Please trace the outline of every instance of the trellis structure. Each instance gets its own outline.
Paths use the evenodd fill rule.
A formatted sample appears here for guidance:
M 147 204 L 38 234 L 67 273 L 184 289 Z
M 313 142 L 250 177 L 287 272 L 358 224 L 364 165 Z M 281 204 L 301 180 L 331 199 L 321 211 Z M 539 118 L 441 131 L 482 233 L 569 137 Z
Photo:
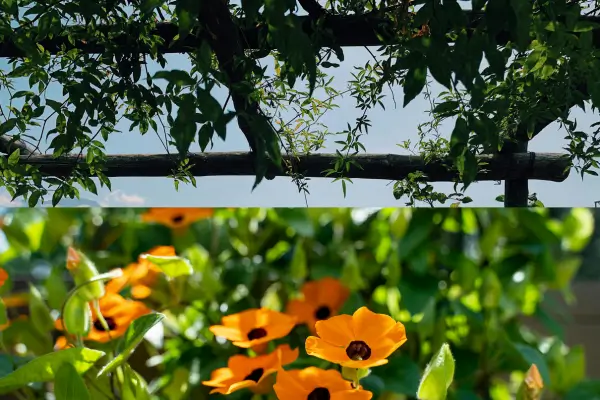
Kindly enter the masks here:
M 537 153 L 527 152 L 527 143 L 553 121 L 548 120 L 540 122 L 535 126 L 532 137 L 528 137 L 526 127 L 519 125 L 515 140 L 505 143 L 502 152 L 498 154 L 479 156 L 479 160 L 487 163 L 483 170 L 478 171 L 477 181 L 505 181 L 504 206 L 509 207 L 528 206 L 528 181 L 532 179 L 561 182 L 568 178 L 571 162 L 567 154 Z M 356 157 L 363 169 L 353 167 L 347 174 L 347 178 L 401 180 L 413 172 L 422 171 L 430 182 L 456 180 L 456 174 L 449 171 L 450 160 L 427 163 L 420 157 L 413 156 L 365 154 Z M 334 45 L 342 47 L 375 46 L 385 45 L 389 25 L 394 22 L 367 14 L 355 16 L 322 15 L 322 31 L 328 34 L 319 38 L 323 46 Z M 165 177 L 171 174 L 177 163 L 177 155 L 111 155 L 107 156 L 105 174 L 109 177 Z M 189 153 L 192 176 L 255 175 L 252 153 Z M 85 157 L 67 156 L 56 158 L 50 156 L 37 154 L 24 143 L 14 143 L 2 136 L 0 143 L 0 149 L 6 153 L 14 147 L 22 148 L 22 161 L 39 167 L 41 172 L 57 176 L 67 176 L 77 164 L 84 163 Z M 186 53 L 198 48 L 203 41 L 211 38 L 191 34 L 182 39 L 177 39 L 178 27 L 171 23 L 159 23 L 152 33 L 162 38 L 163 44 L 157 49 L 161 53 Z M 301 157 L 293 162 L 300 175 L 307 177 L 323 177 L 323 171 L 330 168 L 335 159 L 334 154 L 313 154 Z M 64 49 L 76 48 L 86 53 L 101 53 L 104 48 L 91 41 L 69 41 L 65 35 L 42 40 L 38 43 L 52 55 Z M 259 25 L 249 29 L 240 30 L 239 34 L 246 41 L 241 45 L 247 49 L 265 49 L 263 39 L 266 35 L 267 27 Z M 131 31 L 115 38 L 114 44 L 135 52 L 146 53 L 142 44 L 132 42 L 132 33 L 137 28 L 132 24 Z M 16 43 L 5 41 L 0 43 L 0 57 L 21 57 L 26 54 Z M 470 29 L 474 29 L 483 17 L 483 13 L 467 12 Z M 301 17 L 304 31 L 313 34 L 314 16 Z M 498 44 L 508 43 L 510 36 L 509 32 L 501 32 L 495 37 Z M 273 166 L 266 177 L 285 176 L 285 172 Z M 600 30 L 593 30 L 593 42 L 595 46 L 600 45 Z M 598 17 L 584 17 L 587 21 L 600 22 Z M 73 34 L 84 27 L 70 27 Z M 577 89 L 583 93 L 587 92 L 584 85 Z M 107 26 L 98 26 L 99 31 L 107 30 Z M 306 4 L 309 0 L 299 2 L 306 9 Z

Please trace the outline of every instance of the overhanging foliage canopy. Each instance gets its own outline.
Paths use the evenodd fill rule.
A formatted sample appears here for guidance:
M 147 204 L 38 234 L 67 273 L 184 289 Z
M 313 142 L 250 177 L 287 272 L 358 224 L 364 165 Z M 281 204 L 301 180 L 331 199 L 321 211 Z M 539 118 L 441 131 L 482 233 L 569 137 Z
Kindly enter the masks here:
M 596 56 L 600 37 L 597 1 L 432 0 L 392 3 L 382 0 L 333 0 L 324 5 L 314 0 L 245 0 L 235 4 L 217 0 L 54 1 L 0 0 L 0 55 L 10 62 L 0 70 L 0 92 L 7 101 L 0 106 L 0 137 L 6 157 L 0 158 L 1 182 L 15 197 L 27 197 L 31 206 L 52 192 L 52 202 L 79 195 L 77 187 L 96 192 L 93 176 L 110 186 L 107 170 L 125 165 L 134 168 L 140 160 L 106 156 L 104 143 L 122 119 L 131 121 L 130 129 L 143 134 L 153 130 L 178 154 L 160 158 L 176 181 L 192 182 L 197 175 L 220 175 L 217 162 L 203 167 L 187 153 L 194 142 L 204 150 L 217 136 L 225 140 L 228 124 L 235 120 L 248 142 L 252 154 L 231 168 L 232 174 L 256 174 L 256 182 L 284 173 L 306 190 L 306 176 L 328 176 L 345 182 L 361 174 L 357 153 L 367 152 L 360 140 L 370 129 L 369 111 L 388 104 L 387 89 L 402 91 L 404 106 L 428 89 L 433 79 L 446 88 L 432 104 L 431 120 L 420 129 L 420 141 L 413 150 L 422 157 L 397 174 L 394 196 L 444 203 L 449 194 L 436 193 L 427 181 L 443 180 L 428 163 L 454 171 L 453 179 L 467 186 L 477 179 L 532 179 L 562 180 L 567 173 L 539 176 L 535 162 L 512 165 L 510 154 L 527 151 L 527 142 L 555 120 L 561 121 L 568 135 L 565 157 L 551 157 L 556 170 L 575 166 L 580 173 L 596 174 L 599 139 L 595 124 L 588 131 L 580 130 L 570 111 L 574 106 L 595 108 L 600 101 L 600 64 Z M 344 92 L 334 89 L 331 83 L 337 67 L 344 62 L 344 47 L 366 45 L 373 56 L 360 66 Z M 356 98 L 356 111 L 343 132 L 330 132 L 318 123 L 322 115 L 333 108 L 343 94 Z M 298 161 L 320 149 L 329 138 L 337 141 L 338 149 L 326 167 Z M 168 64 L 164 54 L 186 52 L 193 66 L 188 72 Z M 455 124 L 449 141 L 438 135 L 435 128 L 448 118 Z M 502 165 L 486 176 L 488 158 L 480 155 L 490 154 Z M 62 97 L 50 98 L 45 93 L 55 83 L 63 88 Z M 229 90 L 225 104 L 213 96 L 218 86 Z M 43 138 L 50 138 L 47 158 L 38 155 Z M 19 78 L 28 79 L 29 90 L 12 90 Z M 367 169 L 367 178 L 388 179 L 386 175 Z M 163 70 L 150 74 L 147 63 L 158 62 Z M 452 198 L 469 200 L 455 193 Z

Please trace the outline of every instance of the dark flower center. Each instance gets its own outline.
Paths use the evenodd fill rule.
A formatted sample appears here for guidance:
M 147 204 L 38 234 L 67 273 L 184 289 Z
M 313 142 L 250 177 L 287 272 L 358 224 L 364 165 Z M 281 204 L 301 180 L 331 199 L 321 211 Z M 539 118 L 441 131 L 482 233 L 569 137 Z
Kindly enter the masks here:
M 352 341 L 346 349 L 346 353 L 351 360 L 357 361 L 368 360 L 371 355 L 371 350 L 369 346 L 363 341 Z
M 330 394 L 328 389 L 321 387 L 315 389 L 308 395 L 307 400 L 329 400 L 330 398 Z
M 261 328 L 255 328 L 248 332 L 247 336 L 249 340 L 253 340 L 262 338 L 268 335 L 265 329 Z
M 116 329 L 117 325 L 115 321 L 112 317 L 104 317 L 104 318 L 109 329 L 109 331 L 113 331 Z M 106 331 L 102 323 L 98 318 L 94 323 L 95 330 L 96 329 L 100 331 Z
M 179 214 L 172 217 L 172 222 L 176 224 L 177 224 L 181 223 L 184 219 L 184 216 L 180 214 Z
M 318 308 L 315 313 L 315 316 L 317 320 L 324 320 L 330 317 L 331 315 L 331 311 L 329 307 L 327 306 L 322 306 Z
M 256 369 L 255 369 L 248 375 L 243 379 L 246 380 L 250 380 L 256 382 L 258 382 L 262 376 L 264 372 L 263 368 L 258 368 Z

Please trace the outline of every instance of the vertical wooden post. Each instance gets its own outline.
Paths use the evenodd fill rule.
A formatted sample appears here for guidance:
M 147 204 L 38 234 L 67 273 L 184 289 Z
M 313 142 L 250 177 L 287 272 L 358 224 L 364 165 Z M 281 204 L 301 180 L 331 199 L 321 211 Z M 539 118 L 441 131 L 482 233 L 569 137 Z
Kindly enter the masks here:
M 504 207 L 527 207 L 529 194 L 528 185 L 528 179 L 505 179 L 504 202 Z M 516 142 L 505 142 L 502 152 L 506 154 L 522 153 L 526 153 L 528 148 L 528 139 L 520 140 Z

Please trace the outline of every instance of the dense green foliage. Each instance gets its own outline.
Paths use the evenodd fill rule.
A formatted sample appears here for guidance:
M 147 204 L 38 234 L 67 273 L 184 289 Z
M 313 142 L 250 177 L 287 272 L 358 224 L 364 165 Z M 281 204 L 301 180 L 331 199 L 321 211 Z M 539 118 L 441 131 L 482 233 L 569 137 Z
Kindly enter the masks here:
M 216 0 L 150 0 L 85 2 L 63 1 L 0 0 L 0 42 L 13 43 L 3 51 L 15 55 L 0 72 L 0 135 L 10 134 L 39 148 L 42 138 L 51 138 L 47 153 L 57 157 L 68 153 L 86 155 L 73 174 L 59 177 L 41 173 L 38 166 L 27 162 L 22 149 L 0 158 L 1 184 L 17 197 L 28 198 L 30 206 L 50 196 L 55 205 L 61 198 L 78 196 L 80 189 L 95 192 L 97 183 L 111 185 L 101 170 L 105 160 L 104 144 L 120 121 L 131 121 L 128 129 L 141 134 L 155 132 L 167 149 L 176 150 L 181 156 L 172 175 L 176 182 L 196 182 L 189 172 L 188 149 L 195 142 L 204 150 L 217 138 L 226 139 L 228 123 L 235 120 L 256 156 L 256 184 L 264 179 L 269 162 L 288 172 L 301 189 L 307 190 L 307 181 L 295 164 L 281 162 L 281 153 L 293 156 L 312 153 L 335 140 L 338 161 L 322 174 L 340 180 L 346 192 L 347 172 L 356 162 L 351 156 L 367 150 L 361 141 L 371 125 L 369 114 L 374 108 L 395 105 L 390 93 L 399 92 L 404 106 L 425 93 L 431 97 L 431 119 L 421 126 L 419 143 L 398 143 L 429 161 L 450 157 L 448 167 L 456 170 L 458 183 L 468 186 L 485 165 L 478 165 L 476 154 L 516 151 L 553 121 L 560 121 L 566 132 L 566 151 L 581 174 L 596 174 L 600 141 L 596 124 L 582 128 L 569 112 L 574 106 L 595 110 L 600 101 L 598 1 L 537 0 L 533 1 L 503 0 L 416 0 L 391 4 L 384 0 L 334 0 L 323 6 L 314 0 L 246 0 L 232 4 Z M 464 200 L 458 185 L 453 194 L 436 193 L 423 174 L 418 172 L 394 184 L 394 195 L 413 201 L 446 202 L 448 198 Z M 372 58 L 363 60 L 346 86 L 332 82 L 348 48 L 337 45 L 362 45 L 368 35 Z M 342 132 L 331 132 L 320 123 L 323 114 L 335 107 L 342 95 L 351 95 L 356 101 L 356 111 Z M 192 68 L 188 72 L 168 63 L 168 45 L 188 52 Z M 448 119 L 455 125 L 450 136 L 438 133 L 439 122 Z M 222 85 L 230 91 L 225 103 L 216 100 L 214 88 Z M 174 23 L 176 38 L 152 29 Z M 441 83 L 445 91 L 432 97 L 431 82 Z
M 588 209 L 574 209 L 555 219 L 545 210 L 407 210 L 384 209 L 376 212 L 357 209 L 251 209 L 217 210 L 212 218 L 200 219 L 176 229 L 141 221 L 138 209 L 15 209 L 6 211 L 2 229 L 9 245 L 0 256 L 0 261 L 10 277 L 0 292 L 6 304 L 22 289 L 29 293 L 26 306 L 8 308 L 11 323 L 1 332 L 6 354 L 0 355 L 0 391 L 16 383 L 3 383 L 3 377 L 28 361 L 65 353 L 52 351 L 58 333 L 52 326 L 72 284 L 64 283 L 67 246 L 75 246 L 94 261 L 100 274 L 137 262 L 138 256 L 157 246 L 174 246 L 178 257 L 147 256 L 164 272 L 137 285 L 149 285 L 149 295 L 136 295 L 135 288 L 125 287 L 120 292 L 124 297 L 139 296 L 138 301 L 159 313 L 143 315 L 121 331 L 122 337 L 105 343 L 85 340 L 85 348 L 70 349 L 78 374 L 55 360 L 34 380 L 45 381 L 81 374 L 92 399 L 107 398 L 97 391 L 111 388 L 107 378 L 114 370 L 121 372 L 139 400 L 147 397 L 170 400 L 207 398 L 209 389 L 200 383 L 209 380 L 212 371 L 225 365 L 229 357 L 245 350 L 215 339 L 208 326 L 219 324 L 222 316 L 261 306 L 283 311 L 304 283 L 329 276 L 339 279 L 351 292 L 340 313 L 351 314 L 362 305 L 404 323 L 408 341 L 393 354 L 386 365 L 375 367 L 360 383 L 374 394 L 374 399 L 391 400 L 415 397 L 424 367 L 446 341 L 455 357 L 454 376 L 448 399 L 511 399 L 532 363 L 538 366 L 547 397 L 573 400 L 598 396 L 599 382 L 585 380 L 585 356 L 582 347 L 565 347 L 563 328 L 554 319 L 556 308 L 547 295 L 551 288 L 570 300 L 570 283 L 581 262 L 581 254 L 593 234 L 594 220 Z M 308 329 L 300 325 L 281 341 L 300 348 L 300 356 L 289 368 L 337 366 L 307 355 L 303 348 Z M 38 383 L 19 389 L 28 399 L 49 389 Z M 547 334 L 531 329 L 522 318 L 535 318 L 545 326 Z M 163 328 L 150 340 L 139 340 L 155 323 Z M 34 289 L 18 288 L 12 283 L 34 278 Z M 249 399 L 252 395 L 245 390 L 228 396 L 235 399 Z M 113 381 L 112 390 L 128 391 Z M 97 277 L 106 281 L 114 278 L 114 273 Z M 18 318 L 19 313 L 29 314 L 29 319 Z M 104 365 L 100 380 L 94 377 Z M 78 380 L 74 389 L 82 390 Z

